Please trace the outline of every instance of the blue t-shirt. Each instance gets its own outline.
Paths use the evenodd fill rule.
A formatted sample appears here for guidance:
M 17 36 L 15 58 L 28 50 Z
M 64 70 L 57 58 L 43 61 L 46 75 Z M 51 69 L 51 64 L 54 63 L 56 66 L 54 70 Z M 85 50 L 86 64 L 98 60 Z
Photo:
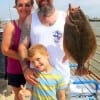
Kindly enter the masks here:
M 32 96 L 33 100 L 57 100 L 57 93 L 58 91 L 66 88 L 66 86 L 67 86 L 65 81 L 60 72 L 59 72 L 54 69 L 52 71 L 48 73 L 44 72 L 38 72 L 37 70 L 38 78 L 38 79 L 40 83 L 38 85 L 34 85 L 32 88 L 33 92 L 32 90 Z

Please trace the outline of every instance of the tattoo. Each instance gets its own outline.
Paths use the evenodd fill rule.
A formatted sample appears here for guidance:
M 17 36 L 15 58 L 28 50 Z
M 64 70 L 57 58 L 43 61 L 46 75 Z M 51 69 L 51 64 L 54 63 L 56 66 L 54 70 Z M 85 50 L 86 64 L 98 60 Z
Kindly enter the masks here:
M 19 60 L 22 67 L 23 72 L 24 74 L 24 72 L 29 66 L 29 61 L 27 57 L 24 57 L 22 60 L 21 56 L 19 56 Z M 25 51 L 26 56 L 27 54 L 26 53 L 28 52 Z
M 27 59 L 27 58 L 23 60 L 22 62 L 22 66 L 23 74 L 29 66 L 28 67 L 29 63 L 28 60 Z
M 25 46 L 26 47 L 23 46 L 21 51 L 19 52 L 20 62 L 22 67 L 23 73 L 24 73 L 29 66 L 27 58 L 28 57 L 27 52 L 27 48 L 29 47 L 30 37 L 30 26 L 26 23 L 24 21 L 24 23 L 21 30 L 22 30 L 20 38 L 20 44 L 24 44 Z
M 22 67 L 23 72 L 25 72 L 29 66 L 29 62 L 27 58 L 28 58 L 27 51 L 27 49 L 30 45 L 30 37 L 31 23 L 31 15 L 30 18 L 25 20 L 24 24 L 23 22 L 22 30 L 20 38 L 20 44 L 23 44 L 21 45 L 20 45 L 19 54 L 20 58 L 20 62 Z
M 20 43 L 24 42 L 22 43 L 26 42 L 29 42 L 30 36 L 30 26 L 26 23 L 24 21 L 24 23 L 21 30 L 22 30 L 20 39 Z
M 28 59 L 27 48 L 25 47 L 23 47 L 21 54 L 19 51 L 19 57 L 22 68 L 23 70 L 24 68 L 24 67 L 28 66 Z

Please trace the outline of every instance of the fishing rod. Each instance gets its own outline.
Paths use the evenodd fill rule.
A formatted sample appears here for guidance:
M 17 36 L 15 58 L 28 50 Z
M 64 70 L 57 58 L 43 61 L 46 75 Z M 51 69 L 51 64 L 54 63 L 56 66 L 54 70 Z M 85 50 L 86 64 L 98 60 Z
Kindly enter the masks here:
M 10 19 L 12 22 L 12 16 L 10 6 L 10 2 L 9 5 L 9 13 Z

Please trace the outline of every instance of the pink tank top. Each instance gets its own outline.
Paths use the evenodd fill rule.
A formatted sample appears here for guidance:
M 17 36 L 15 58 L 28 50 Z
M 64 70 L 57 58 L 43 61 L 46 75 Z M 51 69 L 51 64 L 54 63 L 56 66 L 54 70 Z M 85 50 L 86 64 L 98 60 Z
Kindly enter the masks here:
M 14 74 L 22 74 L 22 71 L 21 66 L 19 61 L 9 57 L 7 57 L 7 73 Z M 15 27 L 15 32 L 14 32 L 12 44 L 10 48 L 13 50 L 15 50 L 17 52 L 18 51 L 18 47 L 20 39 L 21 30 L 18 26 L 14 20 L 13 23 Z

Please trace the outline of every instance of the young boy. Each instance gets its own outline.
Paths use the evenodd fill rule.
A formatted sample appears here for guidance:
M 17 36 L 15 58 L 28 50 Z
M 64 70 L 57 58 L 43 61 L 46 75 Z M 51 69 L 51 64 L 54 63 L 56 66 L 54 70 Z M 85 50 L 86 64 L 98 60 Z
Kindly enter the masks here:
M 29 89 L 25 89 L 25 87 L 21 86 L 22 89 L 21 90 L 19 93 L 19 95 L 21 99 L 21 100 L 25 100 L 22 98 L 26 98 L 24 97 L 29 95 L 28 94 L 30 95 L 30 91 L 32 94 L 32 100 L 66 100 L 65 97 L 66 81 L 65 83 L 64 79 L 58 71 L 53 68 L 49 61 L 49 55 L 47 50 L 43 45 L 39 44 L 35 45 L 29 48 L 28 53 L 28 58 L 30 62 L 31 62 L 33 66 L 33 71 L 34 69 L 38 77 L 39 83 L 38 85 L 34 85 L 33 88 L 31 85 L 31 90 L 32 88 L 31 92 Z

